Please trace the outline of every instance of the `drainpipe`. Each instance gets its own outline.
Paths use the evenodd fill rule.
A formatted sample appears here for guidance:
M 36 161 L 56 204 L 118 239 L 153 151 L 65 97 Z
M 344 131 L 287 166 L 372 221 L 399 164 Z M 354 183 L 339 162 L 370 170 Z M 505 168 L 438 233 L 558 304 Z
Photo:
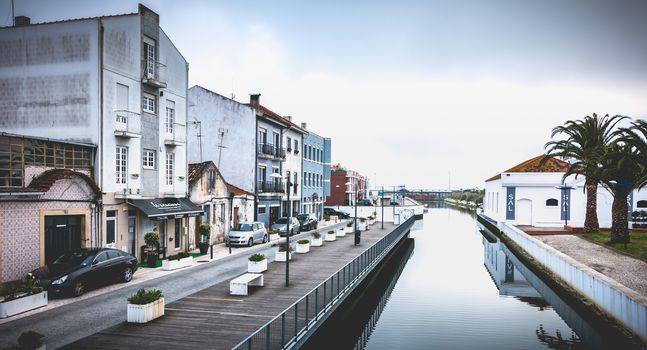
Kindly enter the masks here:
M 98 153 L 100 166 L 99 177 L 99 187 L 103 190 L 104 170 L 104 161 L 103 157 L 104 153 L 104 113 L 103 109 L 104 105 L 103 86 L 103 47 L 104 29 L 101 18 L 99 21 L 100 25 L 99 30 L 98 46 L 99 68 L 99 122 L 100 126 L 99 129 L 100 145 Z M 97 233 L 97 238 L 96 247 L 102 247 L 103 217 L 103 197 L 104 193 L 103 191 L 99 194 L 101 196 L 99 205 L 97 205 L 97 214 L 98 214 L 96 227 Z

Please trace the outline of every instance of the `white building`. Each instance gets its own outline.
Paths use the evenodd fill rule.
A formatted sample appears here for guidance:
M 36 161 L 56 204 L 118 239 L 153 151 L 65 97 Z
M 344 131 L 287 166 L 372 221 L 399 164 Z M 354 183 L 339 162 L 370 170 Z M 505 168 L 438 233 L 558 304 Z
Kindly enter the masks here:
M 186 126 L 188 64 L 159 25 L 159 15 L 140 4 L 137 13 L 36 24 L 31 24 L 27 17 L 17 18 L 17 26 L 0 29 L 0 87 L 0 129 L 17 134 L 85 143 L 98 146 L 93 167 L 94 179 L 104 194 L 99 209 L 100 221 L 97 245 L 113 246 L 138 255 L 145 231 L 158 230 L 161 236 L 160 246 L 182 251 L 187 245 L 186 235 L 181 234 L 186 227 L 186 214 L 175 213 L 172 208 L 196 215 L 195 208 L 185 197 L 187 193 Z M 153 211 L 161 202 L 166 209 L 163 213 Z
M 485 194 L 483 202 L 483 214 L 498 222 L 510 222 L 516 225 L 542 227 L 562 227 L 567 223 L 572 227 L 583 227 L 586 207 L 586 194 L 584 190 L 585 177 L 581 176 L 570 176 L 563 181 L 563 176 L 569 165 L 568 163 L 557 159 L 552 159 L 540 167 L 541 155 L 519 164 L 485 181 Z M 599 186 L 597 196 L 597 211 L 600 228 L 611 228 L 611 211 L 613 196 L 603 187 Z M 633 191 L 629 198 L 629 213 L 636 210 L 645 210 L 647 206 L 647 191 Z M 559 189 L 562 185 L 571 189 Z
M 189 118 L 188 145 L 188 157 L 189 163 L 199 163 L 207 161 L 213 161 L 228 182 L 248 192 L 255 193 L 256 141 L 256 115 L 254 109 L 248 105 L 240 103 L 199 86 L 194 86 L 189 89 L 189 103 L 188 114 Z
M 301 152 L 303 144 L 303 136 L 306 131 L 292 122 L 292 117 L 286 116 L 288 122 L 283 130 L 283 143 L 286 149 L 286 158 L 283 164 L 283 178 L 290 178 L 292 186 L 286 189 L 286 193 L 282 197 L 282 215 L 286 216 L 288 212 L 288 196 L 287 191 L 290 191 L 290 207 L 292 211 L 291 215 L 293 216 L 300 213 L 300 208 L 302 189 L 305 183 L 301 178 L 302 170 L 302 160 L 303 152 Z

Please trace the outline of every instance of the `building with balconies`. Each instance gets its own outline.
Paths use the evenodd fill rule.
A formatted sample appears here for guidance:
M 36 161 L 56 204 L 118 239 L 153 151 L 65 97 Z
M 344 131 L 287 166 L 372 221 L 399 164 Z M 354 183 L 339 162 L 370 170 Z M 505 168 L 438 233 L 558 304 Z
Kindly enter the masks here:
M 201 211 L 187 200 L 186 124 L 188 63 L 160 27 L 158 14 L 140 4 L 138 10 L 134 13 L 33 24 L 28 17 L 16 17 L 16 26 L 0 28 L 0 97 L 0 129 L 15 134 L 93 145 L 97 148 L 91 176 L 103 193 L 98 209 L 97 241 L 94 246 L 111 246 L 139 255 L 144 233 L 155 230 L 161 234 L 160 247 L 184 251 L 188 242 L 183 236 L 190 215 L 201 215 Z M 162 212 L 153 210 L 156 206 L 166 209 Z
M 299 174 L 301 174 L 301 162 L 300 149 L 302 141 L 303 130 L 292 122 L 289 118 L 283 117 L 260 104 L 260 94 L 252 94 L 250 98 L 250 106 L 255 109 L 257 121 L 256 140 L 257 145 L 256 152 L 256 190 L 257 200 L 256 217 L 258 221 L 262 221 L 269 226 L 279 217 L 288 213 L 288 203 L 293 213 L 298 212 L 300 207 L 299 203 L 301 193 L 299 183 Z M 290 196 L 290 201 L 286 200 Z
M 303 156 L 302 169 L 302 207 L 301 212 L 315 216 L 320 220 L 323 218 L 323 209 L 326 198 L 330 195 L 330 173 L 331 139 L 322 137 L 309 130 L 303 137 L 303 147 L 302 152 Z M 307 128 L 306 122 L 301 124 L 303 129 Z

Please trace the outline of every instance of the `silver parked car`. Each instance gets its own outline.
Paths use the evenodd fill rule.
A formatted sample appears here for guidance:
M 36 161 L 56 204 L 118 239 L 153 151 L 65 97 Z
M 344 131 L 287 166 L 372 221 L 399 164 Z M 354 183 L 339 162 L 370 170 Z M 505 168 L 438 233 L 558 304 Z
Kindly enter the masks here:
M 282 217 L 277 220 L 271 227 L 272 230 L 278 230 L 280 235 L 286 235 L 288 219 L 286 217 Z M 290 217 L 290 236 L 300 233 L 300 224 L 299 220 L 295 217 Z
M 268 234 L 263 222 L 243 222 L 235 226 L 227 235 L 227 242 L 232 245 L 244 245 L 251 246 L 255 243 L 261 242 L 265 244 L 268 240 Z

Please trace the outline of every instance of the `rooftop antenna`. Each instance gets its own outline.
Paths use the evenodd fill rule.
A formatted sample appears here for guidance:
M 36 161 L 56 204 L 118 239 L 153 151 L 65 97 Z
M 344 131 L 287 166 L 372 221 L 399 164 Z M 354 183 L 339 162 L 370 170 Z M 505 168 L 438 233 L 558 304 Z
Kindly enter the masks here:
M 202 142 L 201 137 L 202 139 L 201 125 L 201 121 L 194 117 L 195 120 L 190 123 L 193 125 L 194 125 L 198 128 L 198 132 L 196 136 L 197 137 L 199 142 L 200 162 L 201 164 L 203 161 Z
M 13 26 L 15 27 L 16 24 L 15 19 L 15 9 L 14 0 L 11 0 L 11 13 Z
M 234 100 L 236 96 L 234 92 L 234 78 L 232 75 L 231 86 L 231 99 Z
M 220 143 L 217 147 L 219 148 L 218 167 L 219 170 L 220 168 L 220 163 L 222 151 L 223 148 L 227 148 L 227 146 L 223 145 L 224 141 L 224 135 L 228 133 L 228 129 L 224 128 L 219 128 L 218 132 L 219 134 L 220 139 Z

